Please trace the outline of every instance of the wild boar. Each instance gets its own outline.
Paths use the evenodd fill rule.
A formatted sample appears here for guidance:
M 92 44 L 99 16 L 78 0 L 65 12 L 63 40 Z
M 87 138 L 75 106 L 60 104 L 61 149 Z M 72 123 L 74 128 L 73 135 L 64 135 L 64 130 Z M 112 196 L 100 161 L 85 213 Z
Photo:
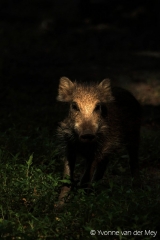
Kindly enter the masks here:
M 109 79 L 105 79 L 98 84 L 92 83 L 79 83 L 70 81 L 67 77 L 62 77 L 60 80 L 57 100 L 63 102 L 68 102 L 70 106 L 68 116 L 60 124 L 57 131 L 59 140 L 64 157 L 64 176 L 69 175 L 71 181 L 73 182 L 75 162 L 78 155 L 85 159 L 85 163 L 86 165 L 84 173 L 81 179 L 81 185 L 86 187 L 88 183 L 102 179 L 109 159 L 109 156 L 118 149 L 125 146 L 127 148 L 130 160 L 131 173 L 134 179 L 138 174 L 138 150 L 139 146 L 141 110 L 140 105 L 133 95 L 126 90 L 116 87 L 112 88 Z M 63 201 L 63 199 L 71 187 L 65 186 L 62 189 L 59 199 Z

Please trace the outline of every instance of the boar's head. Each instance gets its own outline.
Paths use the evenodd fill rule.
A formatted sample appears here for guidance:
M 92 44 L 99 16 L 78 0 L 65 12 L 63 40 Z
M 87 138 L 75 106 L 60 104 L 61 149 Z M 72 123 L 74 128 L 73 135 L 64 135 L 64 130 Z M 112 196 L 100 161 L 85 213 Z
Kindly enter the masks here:
M 70 127 L 72 129 L 79 140 L 84 143 L 90 143 L 95 141 L 99 134 L 105 134 L 108 128 L 107 122 L 108 116 L 108 105 L 114 101 L 114 96 L 113 98 L 109 79 L 105 79 L 98 84 L 92 83 L 87 84 L 83 83 L 72 82 L 67 77 L 62 77 L 60 80 L 57 100 L 64 102 L 69 102 L 70 108 L 69 114 L 67 119 Z

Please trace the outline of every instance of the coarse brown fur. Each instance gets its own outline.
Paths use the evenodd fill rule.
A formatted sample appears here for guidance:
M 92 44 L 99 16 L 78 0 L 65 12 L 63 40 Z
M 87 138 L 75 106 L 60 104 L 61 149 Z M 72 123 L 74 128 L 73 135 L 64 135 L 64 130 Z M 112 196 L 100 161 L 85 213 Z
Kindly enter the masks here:
M 69 113 L 66 119 L 60 123 L 57 132 L 61 147 L 63 149 L 64 161 L 64 176 L 69 175 L 71 180 L 73 181 L 74 168 L 77 155 L 82 156 L 86 162 L 86 166 L 84 174 L 81 180 L 81 185 L 86 186 L 87 183 L 100 180 L 103 176 L 107 165 L 109 155 L 116 150 L 125 145 L 128 151 L 130 158 L 130 163 L 132 176 L 135 177 L 138 173 L 138 152 L 140 128 L 140 106 L 137 100 L 126 90 L 119 88 L 111 88 L 110 80 L 106 79 L 99 84 L 92 83 L 90 84 L 82 84 L 75 82 L 71 82 L 67 77 L 63 77 L 60 79 L 59 90 L 57 100 L 70 103 L 70 108 Z M 60 196 L 61 201 L 64 197 L 69 190 L 69 187 L 65 186 L 62 190 Z

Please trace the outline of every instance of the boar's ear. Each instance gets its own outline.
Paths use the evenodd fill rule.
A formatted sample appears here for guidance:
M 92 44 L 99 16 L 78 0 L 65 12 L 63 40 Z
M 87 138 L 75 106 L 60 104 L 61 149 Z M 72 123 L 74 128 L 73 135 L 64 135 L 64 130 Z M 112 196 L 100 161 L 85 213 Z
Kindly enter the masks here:
M 58 101 L 67 102 L 68 102 L 72 100 L 72 94 L 74 86 L 74 82 L 73 84 L 67 77 L 61 77 L 60 80 L 57 99 Z
M 103 81 L 99 83 L 98 87 L 101 93 L 101 96 L 104 96 L 106 100 L 110 100 L 110 101 L 114 100 L 114 98 L 112 94 L 110 79 L 104 79 Z
M 99 83 L 98 87 L 101 88 L 108 90 L 107 91 L 111 88 L 110 79 L 105 79 Z

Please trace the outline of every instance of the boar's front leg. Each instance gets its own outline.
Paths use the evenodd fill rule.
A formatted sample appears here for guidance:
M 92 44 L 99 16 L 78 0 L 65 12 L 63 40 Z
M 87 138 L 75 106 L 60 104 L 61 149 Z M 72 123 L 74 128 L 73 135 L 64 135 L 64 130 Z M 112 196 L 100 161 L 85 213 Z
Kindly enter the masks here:
M 74 153 L 68 153 L 64 160 L 64 170 L 63 179 L 65 179 L 67 175 L 68 176 L 69 176 L 71 182 L 75 181 L 74 180 L 74 172 L 76 157 Z M 65 199 L 65 196 L 66 198 L 71 188 L 71 185 L 70 185 L 66 183 L 65 183 L 61 190 L 61 192 L 59 196 L 60 205 L 61 204 L 63 204 Z
M 94 161 L 89 160 L 91 161 L 86 161 L 86 168 L 83 176 L 81 180 L 81 185 L 84 187 L 88 186 L 88 182 L 90 184 L 91 182 L 98 181 L 102 179 L 106 169 L 108 162 L 108 158 L 104 158 L 104 159 L 98 161 L 96 158 Z
M 109 157 L 106 157 L 97 162 L 96 168 L 94 174 L 92 178 L 92 182 L 101 180 L 103 177 L 107 167 L 109 159 L 107 158 Z
M 133 180 L 133 185 L 136 186 L 141 186 L 141 182 L 139 172 L 139 159 L 138 154 L 139 150 L 140 134 L 140 122 L 138 122 L 138 124 L 133 126 L 131 131 L 129 132 L 127 148 L 130 160 L 130 167 Z
M 89 183 L 90 183 L 94 170 L 95 166 L 94 168 L 94 162 L 90 159 L 86 160 L 85 161 L 85 170 L 80 182 L 80 185 L 85 188 L 87 188 Z

